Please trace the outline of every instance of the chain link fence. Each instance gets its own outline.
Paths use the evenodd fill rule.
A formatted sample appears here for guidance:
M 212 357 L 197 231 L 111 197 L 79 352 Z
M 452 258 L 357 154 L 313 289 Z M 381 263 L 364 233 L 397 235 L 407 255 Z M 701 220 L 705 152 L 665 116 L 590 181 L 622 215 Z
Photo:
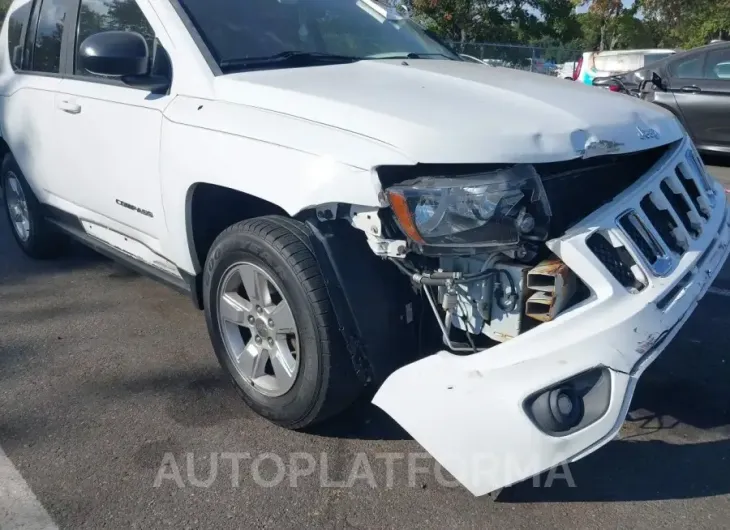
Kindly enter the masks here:
M 550 75 L 557 75 L 558 71 L 563 64 L 568 63 L 572 64 L 581 55 L 583 51 L 557 47 L 549 48 L 524 45 L 488 43 L 451 43 L 452 48 L 462 54 L 473 57 L 494 65 Z

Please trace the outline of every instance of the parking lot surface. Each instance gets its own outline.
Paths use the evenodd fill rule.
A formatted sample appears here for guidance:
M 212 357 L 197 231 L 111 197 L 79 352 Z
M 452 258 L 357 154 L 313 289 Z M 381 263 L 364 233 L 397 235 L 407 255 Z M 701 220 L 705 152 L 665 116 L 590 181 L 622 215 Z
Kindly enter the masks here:
M 371 528 L 721 528 L 730 520 L 730 271 L 727 266 L 680 335 L 641 379 L 629 418 L 618 440 L 552 478 L 551 488 L 547 477 L 510 488 L 495 504 L 448 484 L 416 442 L 365 400 L 337 419 L 309 433 L 284 431 L 253 415 L 224 378 L 213 356 L 202 316 L 185 297 L 78 247 L 65 259 L 36 263 L 19 254 L 3 215 L 0 226 L 0 493 L 6 480 L 21 480 L 34 495 L 33 509 L 41 507 L 59 528 Z M 0 528 L 20 521 L 0 500 Z M 730 169 L 718 167 L 716 174 L 730 183 Z M 415 459 L 425 471 L 413 473 Z

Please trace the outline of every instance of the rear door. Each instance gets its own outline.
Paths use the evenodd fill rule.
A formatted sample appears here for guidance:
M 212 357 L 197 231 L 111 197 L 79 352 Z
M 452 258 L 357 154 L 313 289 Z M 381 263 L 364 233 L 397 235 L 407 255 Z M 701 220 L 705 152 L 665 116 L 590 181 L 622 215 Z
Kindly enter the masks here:
M 670 86 L 687 127 L 698 147 L 704 150 L 721 151 L 730 151 L 730 46 L 716 47 L 672 64 L 669 68 L 671 73 Z
M 59 161 L 59 150 L 56 117 L 54 110 L 55 95 L 65 71 L 62 59 L 69 36 L 73 34 L 67 23 L 73 8 L 73 0 L 28 0 L 13 3 L 8 14 L 7 46 L 8 60 L 3 62 L 0 74 L 0 109 L 2 115 L 2 134 L 36 196 L 44 203 L 47 197 L 47 190 L 53 182 L 64 176 Z

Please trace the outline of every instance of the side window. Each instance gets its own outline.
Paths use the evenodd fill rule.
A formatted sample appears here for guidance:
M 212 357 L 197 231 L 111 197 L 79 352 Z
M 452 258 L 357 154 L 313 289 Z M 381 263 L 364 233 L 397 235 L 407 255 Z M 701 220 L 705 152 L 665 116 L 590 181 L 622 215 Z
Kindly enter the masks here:
M 696 55 L 673 62 L 669 67 L 673 77 L 684 79 L 702 79 L 702 71 L 704 55 Z
M 67 0 L 42 0 L 35 39 L 32 65 L 31 69 L 38 72 L 51 73 L 59 73 L 61 61 L 61 48 L 65 22 L 67 17 Z
M 153 30 L 135 0 L 81 0 L 79 13 L 75 61 L 75 75 L 89 77 L 100 77 L 83 69 L 78 58 L 78 52 L 83 41 L 93 34 L 105 31 L 133 31 L 142 35 L 147 42 L 150 53 L 150 72 L 159 75 L 171 76 L 169 59 L 166 53 L 156 38 Z
M 10 15 L 8 22 L 8 47 L 11 64 L 14 70 L 19 70 L 23 68 L 23 53 L 25 37 L 29 23 L 32 2 L 29 0 L 17 9 Z
M 705 78 L 713 80 L 730 80 L 730 48 L 722 48 L 724 49 L 713 50 L 707 53 L 707 59 L 705 63 Z

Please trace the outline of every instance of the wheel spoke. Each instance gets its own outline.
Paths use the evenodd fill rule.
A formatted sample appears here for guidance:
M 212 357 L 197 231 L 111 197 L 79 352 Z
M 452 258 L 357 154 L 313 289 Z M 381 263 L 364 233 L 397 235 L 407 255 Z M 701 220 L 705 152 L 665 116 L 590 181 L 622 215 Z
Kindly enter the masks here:
M 255 305 L 265 306 L 270 304 L 270 291 L 266 277 L 253 267 L 241 267 L 239 270 L 240 277 L 249 299 Z
M 270 358 L 276 379 L 279 386 L 288 388 L 292 383 L 296 375 L 297 364 L 288 347 L 286 341 L 278 340 L 275 349 L 271 351 Z
M 265 375 L 265 368 L 268 355 L 259 349 L 253 340 L 250 340 L 237 360 L 241 373 L 253 381 L 254 380 Z
M 251 303 L 243 299 L 242 297 L 235 293 L 225 293 L 221 298 L 220 309 L 221 317 L 226 321 L 234 323 L 243 326 L 250 327 L 250 323 L 248 321 L 248 317 L 251 313 L 252 308 Z
M 11 188 L 15 196 L 18 197 L 20 196 L 19 188 L 19 184 L 16 178 L 9 178 L 8 182 L 9 182 Z
M 236 372 L 260 394 L 274 397 L 283 395 L 289 391 L 296 381 L 300 365 L 297 327 L 291 307 L 277 282 L 261 267 L 249 262 L 241 262 L 231 267 L 221 280 L 218 321 L 228 355 L 235 366 Z
M 274 327 L 278 334 L 282 334 L 295 333 L 296 327 L 293 314 L 287 302 L 283 300 L 270 311 L 269 317 L 274 323 Z

